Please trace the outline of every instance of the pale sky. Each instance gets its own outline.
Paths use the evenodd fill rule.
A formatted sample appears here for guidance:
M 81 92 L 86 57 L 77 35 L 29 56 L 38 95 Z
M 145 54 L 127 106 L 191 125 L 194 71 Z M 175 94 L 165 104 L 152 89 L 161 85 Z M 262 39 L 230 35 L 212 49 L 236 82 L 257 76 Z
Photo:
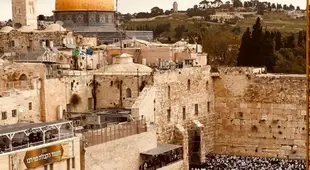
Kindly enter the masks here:
M 157 6 L 163 9 L 171 9 L 174 1 L 177 1 L 179 5 L 179 10 L 184 10 L 194 6 L 194 5 L 199 3 L 202 0 L 119 0 L 119 11 L 122 13 L 126 13 L 145 12 L 150 11 L 151 7 Z M 52 15 L 52 10 L 54 10 L 55 6 L 55 0 L 37 0 L 38 2 L 38 16 L 39 14 L 48 15 Z M 1 12 L 0 17 L 0 21 L 7 20 L 11 18 L 12 18 L 12 13 L 11 0 L 0 0 L 0 10 Z M 289 5 L 292 1 L 294 6 L 300 6 L 301 8 L 305 8 L 306 4 L 306 0 L 269 0 L 270 2 L 275 3 L 285 3 Z M 223 2 L 227 0 L 222 0 Z M 266 1 L 268 0 L 263 0 Z

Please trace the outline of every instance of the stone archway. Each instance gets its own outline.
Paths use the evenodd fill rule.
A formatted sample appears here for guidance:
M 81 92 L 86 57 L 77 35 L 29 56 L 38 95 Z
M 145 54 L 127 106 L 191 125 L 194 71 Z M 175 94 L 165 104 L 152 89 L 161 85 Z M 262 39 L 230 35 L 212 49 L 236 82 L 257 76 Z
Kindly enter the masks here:
M 28 80 L 28 78 L 26 74 L 22 74 L 19 76 L 19 80 L 22 81 Z

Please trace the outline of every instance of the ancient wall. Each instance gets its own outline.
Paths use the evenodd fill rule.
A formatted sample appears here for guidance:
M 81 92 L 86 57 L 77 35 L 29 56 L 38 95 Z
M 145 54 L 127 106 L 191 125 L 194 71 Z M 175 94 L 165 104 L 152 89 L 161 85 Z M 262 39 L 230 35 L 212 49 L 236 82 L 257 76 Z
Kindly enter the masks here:
M 155 120 L 155 116 L 154 112 L 155 106 L 154 100 L 155 102 L 155 95 L 156 89 L 153 87 L 145 87 L 135 102 L 131 109 L 131 115 L 136 119 L 142 118 L 143 117 L 147 122 L 148 123 L 154 122 Z
M 102 144 L 86 148 L 85 158 L 86 160 L 86 169 L 95 170 L 131 170 L 138 169 L 142 161 L 140 157 L 140 153 L 157 147 L 156 136 L 156 132 L 152 131 L 147 132 L 112 141 Z
M 90 84 L 92 80 L 93 76 L 92 75 L 86 76 L 87 75 L 83 76 L 66 77 L 59 79 L 58 78 L 52 79 L 46 79 L 45 86 L 45 96 L 47 115 L 49 121 L 57 120 L 57 109 L 60 107 L 64 110 L 72 112 L 85 112 L 92 109 L 88 107 L 89 101 L 93 101 L 92 93 L 91 92 L 92 88 Z M 76 96 L 77 98 L 76 102 L 74 102 L 73 96 Z M 67 104 L 68 106 L 70 108 L 67 108 Z
M 40 121 L 40 89 L 35 88 L 35 89 L 19 91 L 21 90 L 14 90 L 12 89 L 8 95 L 9 96 L 6 96 L 0 97 L 0 114 L 1 112 L 0 123 L 1 125 L 14 124 L 18 123 L 19 122 L 31 122 L 29 121 L 36 122 L 36 123 Z M 6 117 L 5 119 L 3 114 L 5 113 Z
M 217 122 L 216 127 L 215 152 L 223 154 L 249 155 L 254 156 L 288 157 L 291 158 L 304 158 L 305 152 L 305 117 L 306 113 L 305 108 L 305 79 L 303 76 L 291 75 L 253 74 L 253 68 L 219 68 L 220 76 L 214 80 L 215 100 L 215 109 Z
M 96 75 L 96 81 L 99 82 L 99 86 L 97 89 L 97 107 L 99 108 L 120 107 L 131 109 L 132 106 L 139 95 L 140 91 L 140 87 L 142 86 L 144 80 L 148 82 L 150 80 L 150 76 L 139 76 L 139 87 L 138 84 L 138 80 L 136 76 L 135 75 L 129 76 L 124 75 L 114 76 Z
M 33 59 L 33 57 L 38 57 L 37 53 L 43 54 L 44 50 L 42 47 L 42 40 L 46 40 L 53 41 L 53 45 L 56 46 L 62 46 L 63 42 L 63 37 L 67 35 L 69 33 L 65 32 L 46 32 L 42 31 L 26 32 L 22 32 L 18 30 L 12 30 L 11 32 L 7 33 L 1 33 L 0 36 L 0 48 L 1 48 L 6 52 L 17 52 L 27 57 L 21 59 L 27 60 L 25 59 Z M 36 55 L 26 55 L 26 53 L 33 53 Z
M 204 131 L 203 140 L 201 146 L 206 151 L 212 151 L 215 132 L 214 125 L 215 127 L 215 117 L 213 107 L 214 103 L 214 99 L 212 85 L 213 83 L 210 77 L 210 69 L 209 65 L 204 67 L 199 67 L 187 68 L 171 71 L 155 72 L 154 77 L 154 86 L 156 87 L 155 112 L 155 119 L 157 127 L 159 141 L 166 143 L 179 143 L 173 138 L 178 138 L 174 136 L 176 124 L 184 127 L 186 131 L 192 128 L 198 128 L 192 123 L 195 119 L 202 124 Z

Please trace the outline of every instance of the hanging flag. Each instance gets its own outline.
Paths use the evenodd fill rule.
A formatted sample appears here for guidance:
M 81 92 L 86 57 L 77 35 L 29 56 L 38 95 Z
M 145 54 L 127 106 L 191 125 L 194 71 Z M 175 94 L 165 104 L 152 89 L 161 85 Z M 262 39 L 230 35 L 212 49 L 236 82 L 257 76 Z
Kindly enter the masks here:
M 93 51 L 89 49 L 86 49 L 86 54 L 89 55 L 93 55 Z
M 74 49 L 76 50 L 73 50 L 72 55 L 74 56 L 78 56 L 80 53 L 78 49 Z
M 81 50 L 80 53 L 81 56 L 83 56 L 87 53 L 86 52 Z

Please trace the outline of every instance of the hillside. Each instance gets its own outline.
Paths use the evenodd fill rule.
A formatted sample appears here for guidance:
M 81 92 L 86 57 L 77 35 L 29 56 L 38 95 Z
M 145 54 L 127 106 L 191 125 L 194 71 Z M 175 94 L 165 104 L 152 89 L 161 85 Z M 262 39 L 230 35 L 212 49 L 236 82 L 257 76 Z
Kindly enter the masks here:
M 180 25 L 184 25 L 187 30 L 193 32 L 199 31 L 200 27 L 209 25 L 218 26 L 223 24 L 211 22 L 207 22 L 200 19 L 194 19 L 189 17 L 184 13 L 175 13 L 177 14 L 172 14 L 168 16 L 162 16 L 148 20 L 132 21 L 128 22 L 124 25 L 126 29 L 136 30 L 143 29 L 147 24 L 150 30 L 155 29 L 157 25 L 170 23 L 171 27 L 169 31 L 164 31 L 166 32 L 161 33 L 159 37 L 173 37 L 176 33 L 175 28 Z M 267 27 L 268 30 L 272 30 L 276 29 L 282 32 L 297 32 L 305 29 L 305 25 L 306 23 L 304 19 L 293 19 L 288 16 L 285 12 L 266 12 L 262 17 L 262 24 Z M 247 27 L 251 28 L 256 19 L 256 15 L 252 17 L 249 17 L 238 21 L 236 25 L 230 25 L 229 29 L 233 29 L 233 27 L 239 27 L 241 30 L 241 36 Z
M 302 19 L 293 19 L 283 12 L 267 12 L 269 13 L 265 13 L 262 17 L 262 24 L 268 28 L 268 30 L 274 30 L 274 29 L 278 30 L 282 32 L 297 32 L 303 30 L 305 30 L 306 24 L 306 20 Z M 252 27 L 253 23 L 255 23 L 256 19 L 256 17 L 251 17 L 238 22 L 238 24 L 237 25 L 243 30 L 248 27 Z

